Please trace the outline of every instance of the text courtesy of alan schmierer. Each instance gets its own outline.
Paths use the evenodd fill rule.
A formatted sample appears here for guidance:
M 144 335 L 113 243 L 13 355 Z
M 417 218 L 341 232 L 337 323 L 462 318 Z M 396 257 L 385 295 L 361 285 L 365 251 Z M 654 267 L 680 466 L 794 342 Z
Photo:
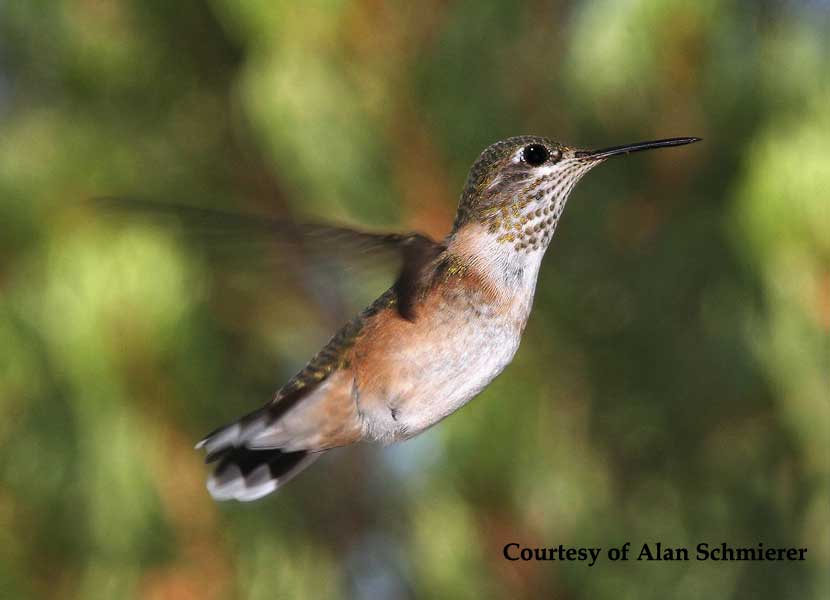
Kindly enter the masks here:
M 632 548 L 631 542 L 605 549 L 601 547 L 573 547 L 562 545 L 551 547 L 528 547 L 514 541 L 503 546 L 503 557 L 509 561 L 563 561 L 584 562 L 589 566 L 594 566 L 603 556 L 612 562 L 635 560 L 640 561 L 771 561 L 804 561 L 807 553 L 807 548 L 767 547 L 761 541 L 754 546 L 736 546 L 723 542 L 715 544 L 704 542 L 699 543 L 693 548 L 682 546 L 664 546 L 661 542 L 641 544 Z

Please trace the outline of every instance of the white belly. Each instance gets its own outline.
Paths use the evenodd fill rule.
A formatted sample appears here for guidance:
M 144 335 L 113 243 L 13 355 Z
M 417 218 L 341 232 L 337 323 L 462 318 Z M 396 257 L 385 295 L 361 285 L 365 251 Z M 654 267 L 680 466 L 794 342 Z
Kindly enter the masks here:
M 481 319 L 480 323 L 459 327 L 431 349 L 411 350 L 406 352 L 406 360 L 412 362 L 415 377 L 408 378 L 406 384 L 409 389 L 403 390 L 405 399 L 399 408 L 399 421 L 405 430 L 404 438 L 417 434 L 457 410 L 482 391 L 512 360 L 519 346 L 521 331 L 500 319 L 496 321 Z
M 434 315 L 426 326 L 440 333 L 430 344 L 391 345 L 386 350 L 386 358 L 394 374 L 389 389 L 383 390 L 383 397 L 364 404 L 370 410 L 362 411 L 367 437 L 387 443 L 406 439 L 423 431 L 457 410 L 482 391 L 512 360 L 518 348 L 528 308 L 522 305 L 517 307 L 517 314 L 500 314 L 489 306 L 463 315 L 442 313 Z

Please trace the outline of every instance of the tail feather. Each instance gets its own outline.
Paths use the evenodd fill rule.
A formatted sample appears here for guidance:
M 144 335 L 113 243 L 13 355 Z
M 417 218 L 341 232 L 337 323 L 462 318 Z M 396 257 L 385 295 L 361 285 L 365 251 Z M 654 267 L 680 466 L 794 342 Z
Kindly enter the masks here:
M 211 432 L 196 444 L 195 448 L 200 449 L 204 448 L 207 452 L 207 462 L 213 462 L 213 456 L 219 455 L 225 449 L 232 446 L 240 446 L 270 425 L 272 421 L 267 406 L 250 413 L 230 424 L 219 428 Z
M 264 448 L 256 449 L 248 447 L 249 442 L 274 422 L 266 407 L 249 414 L 235 422 L 212 432 L 196 445 L 196 449 L 203 448 L 207 451 L 206 463 L 216 463 L 213 474 L 208 477 L 207 488 L 212 497 L 217 500 L 252 501 L 274 492 L 317 459 L 321 453 L 306 450 L 286 451 L 279 448 Z
M 252 501 L 274 492 L 317 459 L 321 453 L 308 451 L 284 452 L 278 449 L 262 450 L 253 450 L 243 447 L 230 447 L 209 458 L 217 464 L 207 483 L 208 490 L 213 498 L 220 501 L 225 500 Z

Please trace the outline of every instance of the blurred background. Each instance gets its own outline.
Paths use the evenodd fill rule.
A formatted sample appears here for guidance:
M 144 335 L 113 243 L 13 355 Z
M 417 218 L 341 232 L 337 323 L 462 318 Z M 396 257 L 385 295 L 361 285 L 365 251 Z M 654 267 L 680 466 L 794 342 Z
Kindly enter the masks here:
M 740 1 L 643 0 L 439 2 L 208 0 L 54 0 L 50 2 L 0 2 L 0 595 L 4 598 L 828 598 L 830 588 L 830 3 L 824 0 Z M 171 228 L 101 214 L 85 201 L 93 196 L 126 194 L 228 210 L 346 223 L 372 229 L 420 230 L 439 238 L 449 230 L 466 171 L 486 144 L 527 132 L 590 148 L 669 136 L 701 136 L 702 144 L 610 161 L 579 184 L 546 257 L 527 333 L 514 363 L 473 403 L 421 437 L 394 448 L 361 447 L 332 452 L 278 494 L 253 504 L 214 504 L 203 487 L 207 469 L 193 446 L 204 433 L 263 403 L 329 338 L 335 327 L 390 284 L 390 279 L 301 260 L 269 270 Z M 507 563 L 503 545 L 609 547 L 627 542 L 693 547 L 698 543 L 808 547 L 804 563 Z

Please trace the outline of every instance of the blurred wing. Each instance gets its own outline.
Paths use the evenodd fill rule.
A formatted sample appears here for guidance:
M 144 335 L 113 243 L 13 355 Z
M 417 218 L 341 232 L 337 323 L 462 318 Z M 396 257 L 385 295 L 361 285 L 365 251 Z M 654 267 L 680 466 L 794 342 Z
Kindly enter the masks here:
M 174 228 L 188 239 L 203 247 L 213 257 L 229 260 L 235 269 L 265 267 L 275 269 L 274 260 L 282 267 L 300 258 L 318 263 L 347 262 L 375 266 L 390 264 L 397 269 L 398 275 L 394 286 L 398 296 L 398 309 L 401 315 L 409 320 L 413 318 L 412 307 L 419 290 L 422 272 L 446 247 L 419 233 L 376 233 L 359 231 L 347 228 L 320 224 L 298 223 L 288 219 L 262 215 L 245 214 L 125 197 L 109 197 L 94 200 L 95 206 L 104 211 L 149 219 L 158 224 Z

